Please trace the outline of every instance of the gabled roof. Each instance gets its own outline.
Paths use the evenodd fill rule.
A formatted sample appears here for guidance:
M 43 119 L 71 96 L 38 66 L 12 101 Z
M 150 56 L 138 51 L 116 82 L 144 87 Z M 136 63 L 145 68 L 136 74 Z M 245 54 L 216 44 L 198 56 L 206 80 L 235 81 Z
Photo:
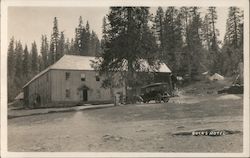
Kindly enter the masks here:
M 93 70 L 95 69 L 91 66 L 92 62 L 93 61 L 97 61 L 96 57 L 85 56 L 69 55 L 64 55 L 63 57 L 54 64 L 52 65 L 50 69 L 58 69 L 75 70 Z
M 23 86 L 25 87 L 38 78 L 50 70 L 96 70 L 91 66 L 93 63 L 93 61 L 97 61 L 97 58 L 95 57 L 85 56 L 69 55 L 65 55 L 55 63 L 39 73 Z M 161 72 L 170 73 L 171 71 L 167 66 L 166 64 L 162 63 L 160 66 L 159 70 L 155 72 Z M 140 64 L 144 65 L 142 67 L 146 68 L 149 67 L 146 61 L 144 61 Z

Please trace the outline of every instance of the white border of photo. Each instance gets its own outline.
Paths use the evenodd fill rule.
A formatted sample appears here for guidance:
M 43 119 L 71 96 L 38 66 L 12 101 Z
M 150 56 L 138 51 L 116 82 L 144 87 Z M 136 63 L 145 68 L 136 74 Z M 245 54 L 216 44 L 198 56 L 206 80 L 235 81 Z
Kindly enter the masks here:
M 1 157 L 249 157 L 249 1 L 247 0 L 200 0 L 130 0 L 62 0 L 2 0 L 1 5 L 1 100 Z M 8 152 L 7 147 L 8 142 L 7 141 L 8 138 L 7 133 L 7 50 L 8 46 L 7 33 L 8 28 L 7 27 L 7 12 L 9 6 L 33 6 L 46 7 L 50 6 L 59 7 L 93 7 L 126 6 L 152 6 L 156 7 L 161 6 L 214 6 L 221 7 L 238 6 L 244 9 L 244 79 L 244 109 L 243 118 L 244 116 L 243 124 L 243 153 L 177 153 L 169 152 L 165 153 L 163 152 L 159 153 L 143 152 Z

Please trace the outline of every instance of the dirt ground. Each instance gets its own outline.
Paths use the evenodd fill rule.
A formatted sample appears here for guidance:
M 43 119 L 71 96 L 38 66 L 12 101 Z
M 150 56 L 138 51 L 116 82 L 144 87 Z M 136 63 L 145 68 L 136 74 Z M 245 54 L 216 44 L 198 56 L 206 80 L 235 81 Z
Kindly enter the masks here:
M 214 95 L 200 96 L 192 95 L 172 98 L 170 103 L 154 104 L 139 104 L 88 110 L 75 112 L 57 113 L 42 115 L 22 117 L 8 120 L 8 147 L 9 151 L 46 151 L 87 152 L 91 151 L 104 152 L 200 152 L 242 152 L 243 140 L 243 123 L 242 119 L 243 111 L 243 103 L 242 95 L 222 95 L 212 94 Z M 173 135 L 179 132 L 191 132 L 198 129 L 211 129 L 224 130 L 241 131 L 238 133 L 229 135 L 215 136 Z

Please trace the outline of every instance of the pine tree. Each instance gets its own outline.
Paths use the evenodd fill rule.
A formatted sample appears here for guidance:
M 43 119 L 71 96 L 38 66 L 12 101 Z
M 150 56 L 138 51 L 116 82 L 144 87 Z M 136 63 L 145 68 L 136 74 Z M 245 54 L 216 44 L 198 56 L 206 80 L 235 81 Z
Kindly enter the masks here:
M 14 89 L 11 89 L 16 91 L 12 91 L 13 98 L 19 93 L 21 92 L 21 88 L 23 85 L 24 80 L 23 79 L 23 71 L 22 67 L 23 53 L 23 49 L 22 45 L 20 41 L 18 41 L 17 43 L 16 41 L 15 54 L 16 58 L 15 65 L 15 73 L 12 88 Z
M 35 40 L 32 44 L 31 53 L 31 70 L 33 75 L 36 75 L 38 72 L 38 55 L 37 48 Z
M 218 35 L 218 31 L 215 27 L 216 22 L 217 20 L 217 16 L 216 7 L 209 7 L 208 12 L 209 10 L 208 15 L 209 20 L 208 18 L 209 22 L 210 20 L 212 30 L 211 31 L 211 50 L 217 53 L 218 51 L 218 41 L 217 37 Z
M 89 51 L 89 55 L 92 56 L 97 56 L 101 53 L 100 52 L 101 47 L 100 49 L 100 43 L 98 38 L 95 32 L 93 30 L 90 37 Z
M 86 28 L 85 26 L 86 30 L 86 34 L 84 39 L 85 45 L 84 51 L 85 50 L 84 54 L 88 55 L 92 55 L 94 53 L 90 51 L 91 47 L 90 49 L 91 45 L 91 41 L 89 40 L 91 40 L 91 36 L 90 27 L 88 21 L 86 23 Z
M 15 61 L 16 65 L 15 64 L 16 68 L 15 66 L 16 73 L 15 74 L 15 79 L 18 80 L 16 81 L 21 80 L 23 73 L 22 65 L 23 59 L 23 49 L 22 45 L 20 41 L 19 40 L 16 44 L 15 52 L 16 58 L 16 63 Z
M 164 24 L 164 36 L 162 45 L 163 44 L 164 45 L 163 52 L 164 52 L 163 57 L 164 61 L 170 66 L 171 70 L 175 72 L 178 71 L 180 64 L 180 57 L 181 49 L 183 45 L 182 33 L 181 14 L 179 14 L 177 9 L 174 7 L 168 7 L 165 13 Z
M 30 65 L 29 54 L 28 50 L 27 45 L 25 45 L 23 57 L 23 65 L 22 63 L 23 69 L 23 73 L 25 80 L 28 80 L 30 75 L 30 67 L 31 69 Z
M 164 54 L 162 54 L 164 47 L 163 49 L 164 45 L 163 42 L 164 44 L 164 12 L 162 8 L 163 7 L 158 7 L 155 18 L 155 27 L 157 35 L 158 41 L 160 48 L 161 56 Z
M 81 15 L 79 18 L 79 22 L 78 26 L 75 30 L 75 34 L 74 45 L 74 52 L 75 50 L 74 54 L 81 55 L 83 51 L 84 41 L 83 43 L 83 38 L 85 30 L 83 25 L 83 21 Z
M 108 30 L 107 32 L 108 27 L 107 29 L 108 26 L 106 21 L 106 17 L 103 18 L 102 30 L 102 34 L 101 45 L 101 49 L 102 53 L 101 51 L 102 54 L 105 50 L 105 46 L 108 41 Z
M 38 72 L 41 72 L 43 70 L 44 62 L 43 64 L 43 59 L 41 55 L 38 55 Z
M 65 39 L 64 34 L 65 33 L 61 32 L 60 37 L 58 44 L 58 59 L 60 59 L 65 53 Z
M 53 27 L 53 31 L 51 36 L 50 45 L 50 52 L 49 59 L 50 57 L 49 62 L 51 63 L 49 63 L 50 65 L 57 61 L 59 58 L 58 46 L 59 40 L 59 34 L 58 25 L 58 21 L 56 17 L 54 17 Z
M 101 52 L 101 45 L 100 41 L 97 36 L 94 36 L 95 38 L 94 37 L 95 41 L 95 48 L 94 53 L 95 51 L 95 56 L 100 56 Z
M 49 47 L 47 39 L 47 36 L 46 35 L 42 35 L 42 40 L 40 53 L 41 53 L 42 60 L 41 65 L 42 63 L 41 68 L 42 70 L 48 67 L 49 65 L 48 57 L 49 53 Z
M 191 16 L 189 25 L 187 27 L 187 49 L 188 69 L 188 73 L 190 77 L 190 81 L 199 73 L 199 69 L 201 66 L 201 61 L 203 60 L 202 51 L 202 43 L 201 38 L 199 33 L 201 29 L 201 23 L 200 12 L 197 10 L 200 8 L 196 7 L 191 7 L 190 10 L 190 14 Z
M 190 11 L 191 7 L 181 7 L 180 10 L 180 15 L 182 20 L 182 24 L 183 30 L 182 29 L 183 33 L 184 43 L 186 46 L 188 43 L 188 37 L 189 39 L 188 34 L 189 36 L 188 31 L 189 27 L 188 27 L 191 21 L 191 15 Z
M 78 37 L 78 30 L 76 27 L 75 31 L 75 35 L 74 39 L 71 40 L 72 47 L 71 50 L 73 51 L 72 54 L 79 55 L 80 55 L 80 48 L 81 46 L 80 37 Z
M 223 61 L 222 72 L 225 74 L 230 76 L 235 74 L 237 71 L 239 63 L 243 61 L 243 25 L 243 12 L 239 9 L 241 8 L 234 7 L 230 7 L 226 26 L 226 31 L 224 39 L 224 43 L 222 49 L 222 55 L 226 60 Z
M 71 39 L 70 46 L 70 53 L 68 54 L 73 54 L 71 55 L 75 54 L 76 50 L 75 49 L 75 43 L 74 39 Z
M 217 19 L 217 15 L 216 8 L 214 7 L 210 7 L 208 8 L 208 12 L 205 16 L 202 29 L 203 30 L 203 34 L 206 45 L 207 46 L 208 54 L 209 66 L 208 64 L 211 73 L 219 72 L 219 66 L 220 68 L 219 61 L 219 45 L 218 47 L 219 42 L 217 37 L 219 34 L 218 30 L 215 27 L 215 26 Z
M 16 63 L 15 46 L 14 47 L 15 40 L 14 42 L 14 38 L 13 36 L 10 40 L 8 48 L 8 86 L 7 84 L 8 88 L 8 101 L 12 101 L 17 93 L 17 92 L 14 80 L 15 79 L 15 75 L 16 69 L 15 71 L 16 65 L 15 67 Z
M 225 39 L 224 43 L 228 43 L 229 44 L 235 48 L 239 48 L 240 29 L 239 28 L 240 23 L 242 23 L 241 19 L 241 15 L 242 16 L 239 8 L 235 7 L 230 7 L 229 9 L 229 13 L 227 21 Z
M 65 54 L 71 54 L 70 49 L 71 46 L 69 38 L 67 38 L 65 45 L 65 46 L 64 50 Z
M 138 68 L 141 68 L 139 63 L 140 59 L 145 59 L 152 67 L 156 66 L 155 59 L 155 53 L 157 53 L 157 47 L 156 40 L 151 29 L 150 30 L 149 24 L 150 16 L 148 7 L 111 7 L 110 12 L 107 18 L 109 23 L 109 26 L 107 31 L 108 41 L 105 41 L 105 49 L 102 55 L 103 60 L 99 68 L 101 72 L 106 72 L 112 70 L 120 70 L 124 68 L 124 61 L 128 62 L 127 63 L 127 67 L 128 71 L 125 75 L 123 79 L 125 79 L 125 87 L 133 87 L 137 85 L 135 77 L 135 73 Z
M 14 50 L 14 37 L 12 37 L 9 43 L 8 50 L 8 76 L 9 80 L 13 80 L 14 78 L 15 72 L 16 58 Z
M 83 56 L 94 56 L 95 54 L 95 50 L 93 53 L 93 47 L 97 47 L 92 44 L 96 42 L 91 41 L 92 35 L 90 29 L 89 23 L 87 20 L 85 27 L 84 27 L 82 18 L 80 15 L 79 19 L 79 23 L 78 26 L 75 30 L 74 45 L 75 54 Z M 73 50 L 73 48 L 70 49 Z M 96 40 L 95 38 L 94 41 Z
M 182 15 L 179 10 L 178 12 L 175 19 L 174 24 L 174 33 L 175 39 L 174 37 L 175 41 L 175 60 L 174 67 L 176 68 L 172 70 L 176 70 L 176 73 L 182 73 L 183 65 L 182 61 L 183 59 L 183 45 L 184 47 L 183 37 L 182 30 L 183 32 L 182 19 Z
M 203 43 L 205 48 L 209 51 L 211 48 L 210 44 L 211 42 L 211 24 L 208 17 L 208 15 L 207 13 L 204 17 L 204 20 L 202 22 L 202 38 L 204 42 Z

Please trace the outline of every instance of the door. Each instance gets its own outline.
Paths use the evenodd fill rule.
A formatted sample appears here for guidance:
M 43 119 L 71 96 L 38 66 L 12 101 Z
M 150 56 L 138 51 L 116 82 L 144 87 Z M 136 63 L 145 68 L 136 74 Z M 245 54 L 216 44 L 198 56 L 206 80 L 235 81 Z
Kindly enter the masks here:
M 88 96 L 87 89 L 83 89 L 82 91 L 83 95 L 83 101 L 88 101 Z

